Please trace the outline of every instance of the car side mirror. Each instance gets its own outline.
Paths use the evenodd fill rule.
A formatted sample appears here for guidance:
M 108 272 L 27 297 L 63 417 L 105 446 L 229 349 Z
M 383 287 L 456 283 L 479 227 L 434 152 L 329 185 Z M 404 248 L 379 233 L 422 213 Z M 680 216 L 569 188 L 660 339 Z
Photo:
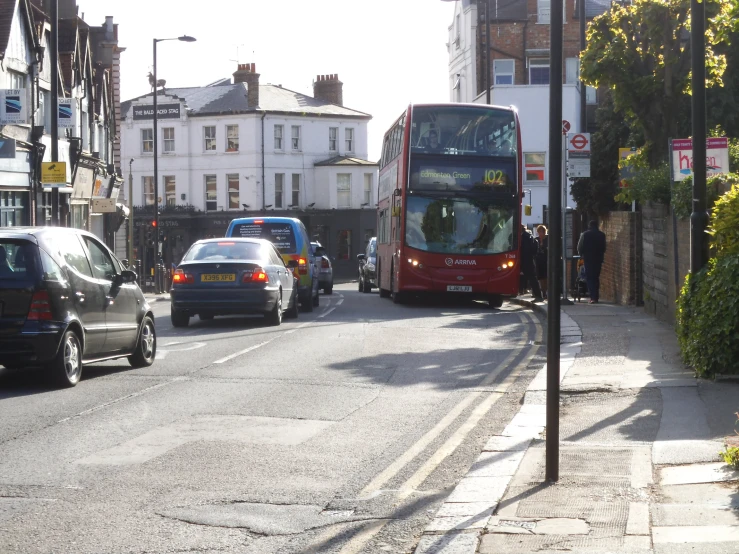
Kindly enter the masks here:
M 366 259 L 366 255 L 362 253 L 358 254 L 357 255 L 357 259 L 361 261 L 364 261 Z
M 129 270 L 124 270 L 119 274 L 117 274 L 114 280 L 115 284 L 120 285 L 126 283 L 130 283 L 135 282 L 137 278 L 137 274 L 133 271 Z
M 287 264 L 287 267 L 291 269 L 294 269 L 298 267 L 298 261 L 294 260 L 289 260 Z

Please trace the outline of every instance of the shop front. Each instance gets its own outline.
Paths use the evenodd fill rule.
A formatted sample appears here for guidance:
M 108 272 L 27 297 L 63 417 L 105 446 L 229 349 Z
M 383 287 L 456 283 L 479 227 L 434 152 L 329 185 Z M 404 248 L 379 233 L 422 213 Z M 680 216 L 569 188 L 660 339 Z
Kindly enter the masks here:
M 24 146 L 14 139 L 0 137 L 0 227 L 31 225 L 31 148 Z

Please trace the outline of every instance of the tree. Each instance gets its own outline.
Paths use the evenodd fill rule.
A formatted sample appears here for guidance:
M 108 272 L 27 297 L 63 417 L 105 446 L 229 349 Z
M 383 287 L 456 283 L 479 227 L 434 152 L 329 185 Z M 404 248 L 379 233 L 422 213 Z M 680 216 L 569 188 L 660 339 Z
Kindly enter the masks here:
M 650 166 L 655 168 L 667 159 L 668 139 L 677 137 L 680 106 L 690 89 L 691 46 L 690 35 L 690 0 L 638 0 L 626 7 L 613 2 L 610 10 L 595 18 L 589 26 L 586 49 L 581 55 L 582 78 L 590 86 L 606 86 L 613 95 L 615 110 L 633 119 L 638 129 L 645 136 L 647 155 Z M 715 53 L 714 47 L 726 40 L 726 32 L 731 23 L 731 14 L 738 0 L 705 0 L 706 4 L 706 68 L 707 86 L 719 85 L 726 66 L 725 55 Z

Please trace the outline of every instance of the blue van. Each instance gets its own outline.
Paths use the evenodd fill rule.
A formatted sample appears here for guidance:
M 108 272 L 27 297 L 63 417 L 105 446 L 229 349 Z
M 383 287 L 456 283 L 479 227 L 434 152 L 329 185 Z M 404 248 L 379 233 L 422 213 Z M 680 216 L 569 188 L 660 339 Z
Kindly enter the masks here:
M 298 218 L 276 217 L 250 217 L 231 220 L 225 237 L 260 238 L 268 240 L 274 244 L 280 252 L 285 263 L 294 260 L 299 263 L 295 274 L 298 278 L 298 295 L 302 310 L 309 312 L 319 305 L 319 279 L 317 263 L 320 263 L 321 252 L 312 250 L 308 233 L 303 223 Z

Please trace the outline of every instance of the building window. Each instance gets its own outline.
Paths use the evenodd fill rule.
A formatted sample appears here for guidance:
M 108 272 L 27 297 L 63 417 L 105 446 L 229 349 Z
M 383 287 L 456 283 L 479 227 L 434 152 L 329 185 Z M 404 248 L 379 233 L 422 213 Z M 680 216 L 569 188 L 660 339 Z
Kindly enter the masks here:
M 460 47 L 461 39 L 460 41 L 461 35 L 461 14 L 457 14 L 456 17 L 456 21 L 455 38 L 454 43 L 457 49 L 461 48 Z
M 515 62 L 511 59 L 504 60 L 494 60 L 493 64 L 494 78 L 494 85 L 510 85 L 514 84 Z
M 240 209 L 240 194 L 239 189 L 240 183 L 238 174 L 227 174 L 228 193 L 229 209 Z
M 174 128 L 163 128 L 163 153 L 175 153 L 175 139 Z
M 171 206 L 176 206 L 176 189 L 175 176 L 164 176 L 164 187 L 165 191 L 166 205 Z
M 550 12 L 551 0 L 538 0 L 537 17 L 537 23 L 542 24 L 550 24 Z
M 337 208 L 351 208 L 351 174 L 337 174 Z
M 239 129 L 238 125 L 226 125 L 227 141 L 227 152 L 239 152 Z
M 372 192 L 373 174 L 364 174 L 364 192 L 363 205 L 371 205 L 372 201 Z
M 149 154 L 153 153 L 153 129 L 141 129 L 142 153 L 145 154 Z
M 26 202 L 26 197 L 28 193 L 22 192 L 0 192 L 0 227 L 15 226 L 21 226 L 29 224 L 24 219 L 24 209 Z
M 345 144 L 346 152 L 350 153 L 354 151 L 354 128 L 346 128 L 345 131 Z
M 351 230 L 342 230 L 338 232 L 337 251 L 338 249 L 338 259 L 345 260 L 351 260 Z
M 37 194 L 37 211 L 36 209 L 37 217 L 37 224 L 50 226 L 52 217 L 51 215 L 52 209 L 52 192 L 41 192 Z
M 274 208 L 283 208 L 284 188 L 284 174 L 275 174 L 275 195 Z
M 15 71 L 11 70 L 7 70 L 8 79 L 7 81 L 9 89 L 20 89 L 25 88 L 26 80 L 26 75 L 22 73 Z
M 568 84 L 576 84 L 579 80 L 579 58 L 566 58 L 565 63 L 566 74 L 565 83 Z
M 337 151 L 337 144 L 338 128 L 332 127 L 329 130 L 329 151 L 333 152 Z
M 204 132 L 204 147 L 205 151 L 216 151 L 216 126 L 206 126 L 203 128 Z
M 524 153 L 525 175 L 525 180 L 528 182 L 545 182 L 545 169 L 546 155 L 543 151 L 539 153 Z
M 275 150 L 283 150 L 283 132 L 284 128 L 283 125 L 274 125 L 274 146 Z
M 301 126 L 292 126 L 291 134 L 292 140 L 292 151 L 301 151 Z
M 301 174 L 292 174 L 292 185 L 291 198 L 292 202 L 291 203 L 292 207 L 300 207 L 300 180 Z
M 142 185 L 144 201 L 144 205 L 148 206 L 155 204 L 154 190 L 154 180 L 153 176 L 143 176 L 142 179 Z
M 533 58 L 529 60 L 529 83 L 532 85 L 548 85 L 550 81 L 549 59 L 545 58 Z
M 217 179 L 215 175 L 205 175 L 205 191 L 206 211 L 217 211 Z

